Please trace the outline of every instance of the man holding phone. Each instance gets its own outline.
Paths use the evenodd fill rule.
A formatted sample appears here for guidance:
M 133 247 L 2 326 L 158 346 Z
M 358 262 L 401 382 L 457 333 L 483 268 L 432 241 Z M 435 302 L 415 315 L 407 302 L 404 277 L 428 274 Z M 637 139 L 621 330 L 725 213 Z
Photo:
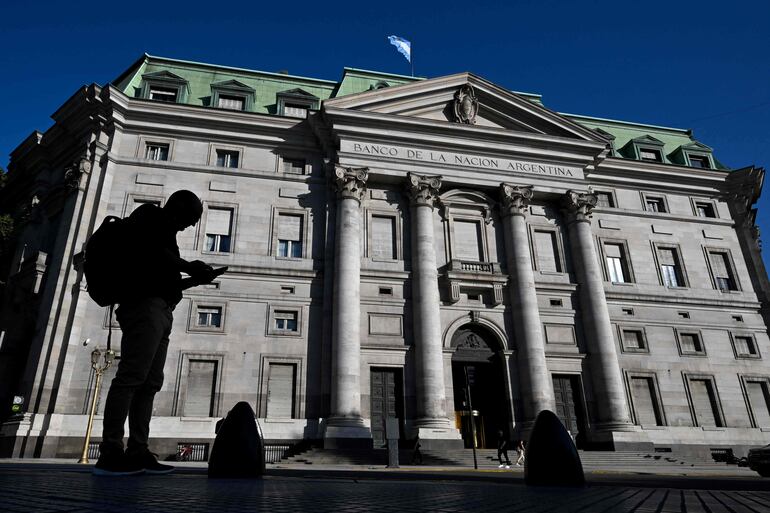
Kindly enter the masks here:
M 128 290 L 121 291 L 121 302 L 115 314 L 122 330 L 120 359 L 116 375 L 111 384 L 105 405 L 103 433 L 99 459 L 93 471 L 97 475 L 119 476 L 142 473 L 163 474 L 173 471 L 174 467 L 159 463 L 148 447 L 149 429 L 155 394 L 162 388 L 163 372 L 173 320 L 172 311 L 182 298 L 182 291 L 188 288 L 208 283 L 226 271 L 226 267 L 215 269 L 201 261 L 187 261 L 181 258 L 176 239 L 176 234 L 197 223 L 202 214 L 202 203 L 195 194 L 187 190 L 173 192 L 163 208 L 150 204 L 143 204 L 128 217 L 128 230 L 131 248 L 126 261 L 133 262 L 129 269 L 116 269 L 115 272 L 127 273 Z M 125 453 L 123 449 L 124 424 L 127 417 L 129 422 L 129 436 Z M 185 273 L 189 276 L 183 279 L 180 273 Z

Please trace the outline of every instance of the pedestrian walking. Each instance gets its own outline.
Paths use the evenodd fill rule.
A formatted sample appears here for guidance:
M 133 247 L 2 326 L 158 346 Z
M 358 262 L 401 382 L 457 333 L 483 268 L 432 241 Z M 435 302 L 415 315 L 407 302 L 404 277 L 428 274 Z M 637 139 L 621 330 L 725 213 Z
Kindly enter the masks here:
M 524 441 L 520 439 L 516 447 L 517 452 L 518 456 L 516 462 L 516 466 L 521 466 L 525 461 L 525 443 Z
M 126 273 L 129 290 L 120 291 L 119 307 L 116 312 L 117 320 L 122 330 L 121 355 L 115 378 L 111 382 L 105 405 L 100 455 L 93 472 L 97 475 L 120 476 L 140 473 L 163 474 L 173 471 L 174 467 L 159 463 L 148 447 L 149 432 L 155 394 L 161 389 L 168 345 L 173 320 L 172 311 L 180 300 L 184 289 L 210 282 L 226 269 L 215 270 L 201 261 L 188 261 L 181 258 L 176 240 L 177 233 L 197 223 L 202 213 L 202 203 L 193 192 L 181 190 L 173 193 L 162 208 L 149 203 L 140 206 L 125 221 L 130 252 L 125 261 L 128 268 L 115 269 L 115 273 Z M 129 424 L 129 435 L 125 453 L 123 448 L 124 426 L 127 417 Z M 189 278 L 182 279 L 181 272 L 188 274 Z
M 499 468 L 504 468 L 509 469 L 511 464 L 507 451 L 508 449 L 508 440 L 503 431 L 504 430 L 498 430 L 498 448 L 497 455 L 499 462 Z M 505 463 L 503 463 L 503 455 L 505 458 Z
M 412 465 L 419 464 L 421 465 L 423 462 L 423 458 L 420 449 L 421 445 L 418 437 L 415 438 L 413 453 L 411 463 Z

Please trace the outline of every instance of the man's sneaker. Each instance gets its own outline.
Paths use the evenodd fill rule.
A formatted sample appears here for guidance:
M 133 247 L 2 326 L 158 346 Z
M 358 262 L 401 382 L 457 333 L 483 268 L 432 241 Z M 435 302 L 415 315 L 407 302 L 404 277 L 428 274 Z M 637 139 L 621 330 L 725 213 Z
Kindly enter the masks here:
M 505 465 L 501 464 L 497 467 L 499 468 L 503 468 L 504 466 Z
M 98 476 L 124 476 L 140 474 L 144 472 L 144 467 L 136 462 L 129 459 L 121 452 L 109 454 L 101 454 L 91 473 Z
M 505 465 L 505 467 L 506 469 L 510 469 L 510 465 Z
M 176 467 L 159 463 L 154 455 L 148 451 L 147 451 L 136 454 L 127 453 L 126 458 L 143 469 L 148 474 L 167 474 L 174 471 Z

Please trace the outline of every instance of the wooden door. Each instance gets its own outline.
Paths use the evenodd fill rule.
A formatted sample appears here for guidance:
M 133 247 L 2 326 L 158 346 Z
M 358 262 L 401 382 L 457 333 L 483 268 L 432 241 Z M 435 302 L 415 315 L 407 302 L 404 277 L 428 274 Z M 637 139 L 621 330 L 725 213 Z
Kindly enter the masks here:
M 295 378 L 295 372 L 296 366 L 292 364 L 270 363 L 269 367 L 268 382 L 267 409 L 266 418 L 293 418 L 294 408 Z
M 372 369 L 370 377 L 371 429 L 375 449 L 385 444 L 386 438 L 385 428 L 386 418 L 401 418 L 401 406 L 400 393 L 401 383 L 400 379 L 401 375 L 399 369 Z
M 578 413 L 576 403 L 577 379 L 573 376 L 553 376 L 553 383 L 554 389 L 556 414 L 573 437 L 578 435 L 580 423 L 579 425 Z

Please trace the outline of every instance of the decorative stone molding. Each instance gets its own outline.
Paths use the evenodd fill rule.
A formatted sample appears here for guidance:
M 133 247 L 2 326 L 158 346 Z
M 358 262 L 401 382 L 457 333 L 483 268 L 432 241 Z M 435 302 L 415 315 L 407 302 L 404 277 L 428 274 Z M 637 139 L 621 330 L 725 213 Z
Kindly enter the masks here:
M 368 168 L 348 168 L 336 166 L 333 179 L 338 198 L 343 199 L 349 198 L 354 199 L 360 203 L 366 192 L 366 182 L 368 178 Z
M 527 207 L 533 196 L 533 186 L 519 186 L 502 183 L 500 187 L 504 215 L 525 215 Z
M 470 124 L 475 124 L 479 107 L 479 103 L 474 90 L 470 84 L 465 84 L 454 94 L 454 102 L 453 109 L 455 117 L 455 121 L 459 123 Z
M 407 173 L 408 181 L 407 188 L 408 194 L 414 205 L 426 205 L 433 208 L 434 204 L 438 197 L 439 190 L 442 184 L 440 176 L 432 175 L 420 175 L 413 173 Z
M 572 190 L 567 191 L 564 200 L 564 205 L 567 211 L 570 215 L 576 221 L 590 222 L 593 210 L 597 203 L 598 199 L 597 195 L 590 189 L 587 193 L 582 193 Z
M 90 173 L 91 169 L 91 164 L 87 159 L 83 158 L 65 169 L 64 174 L 64 182 L 65 188 L 69 191 L 73 191 L 80 188 L 82 176 Z

